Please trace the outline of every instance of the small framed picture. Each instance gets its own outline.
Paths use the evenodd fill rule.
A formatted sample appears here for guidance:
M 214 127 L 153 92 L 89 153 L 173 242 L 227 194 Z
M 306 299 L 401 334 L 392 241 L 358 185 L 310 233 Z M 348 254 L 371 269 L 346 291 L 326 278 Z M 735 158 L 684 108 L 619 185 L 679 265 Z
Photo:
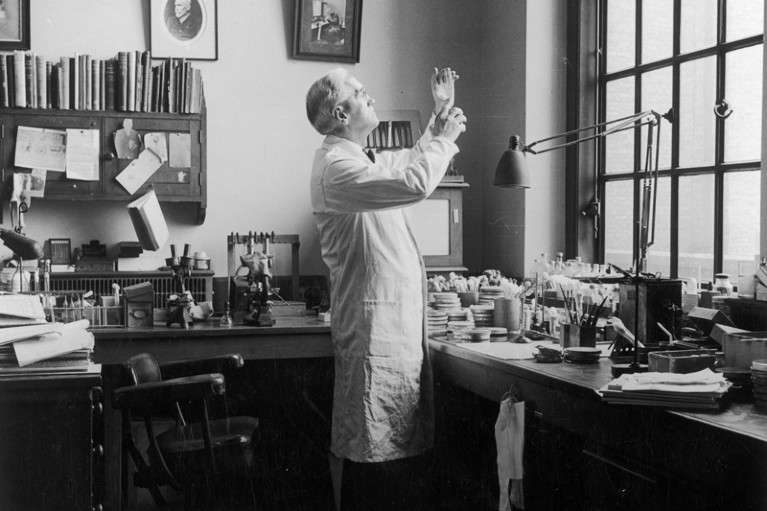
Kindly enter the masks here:
M 360 34 L 362 7 L 362 0 L 296 0 L 293 58 L 298 59 L 358 63 L 360 54 Z
M 150 49 L 152 58 L 185 58 L 191 60 L 217 60 L 218 56 L 217 37 L 217 0 L 151 0 L 150 25 Z
M 29 18 L 30 8 L 30 0 L 0 0 L 0 51 L 9 50 L 30 50 L 30 22 Z

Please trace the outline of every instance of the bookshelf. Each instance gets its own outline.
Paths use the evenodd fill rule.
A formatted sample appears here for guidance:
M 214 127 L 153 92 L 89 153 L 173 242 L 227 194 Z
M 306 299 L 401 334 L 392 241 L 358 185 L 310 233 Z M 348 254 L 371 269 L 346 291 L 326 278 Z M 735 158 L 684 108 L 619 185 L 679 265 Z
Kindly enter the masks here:
M 463 265 L 463 191 L 470 186 L 463 181 L 463 177 L 449 173 L 427 200 L 407 208 L 413 234 L 423 255 L 427 271 L 432 272 L 464 272 L 468 270 Z M 392 111 L 378 111 L 379 126 L 368 138 L 366 149 L 372 149 L 377 152 L 411 147 L 420 137 L 423 129 L 420 120 L 420 113 L 416 110 L 394 110 Z
M 19 127 L 63 131 L 68 129 L 93 130 L 98 148 L 93 157 L 94 175 L 86 180 L 67 177 L 67 172 L 48 171 L 45 175 L 45 194 L 41 200 L 104 201 L 130 202 L 153 188 L 161 202 L 193 202 L 197 207 L 196 224 L 204 223 L 207 203 L 206 168 L 206 109 L 201 75 L 183 59 L 164 59 L 159 63 L 153 63 L 148 52 L 121 52 L 112 59 L 100 60 L 98 65 L 81 55 L 71 58 L 62 57 L 56 64 L 36 66 L 39 71 L 46 70 L 47 80 L 45 94 L 31 85 L 46 82 L 35 79 L 25 82 L 25 97 L 40 99 L 23 107 L 16 93 L 19 87 L 14 74 L 8 74 L 12 62 L 19 69 L 13 58 L 22 53 L 25 59 L 30 52 L 16 52 L 12 55 L 0 56 L 0 178 L 3 186 L 2 200 L 11 198 L 15 173 L 30 173 L 30 168 L 17 165 L 17 146 Z M 115 179 L 134 161 L 134 157 L 120 157 L 115 144 L 115 133 L 124 128 L 125 120 L 131 120 L 132 128 L 144 143 L 146 134 L 157 133 L 164 141 L 169 156 L 132 195 Z M 115 70 L 114 85 L 106 86 L 106 67 L 118 68 L 132 55 L 133 72 Z M 68 88 L 59 83 L 65 61 L 69 70 Z M 128 103 L 126 94 L 134 99 Z

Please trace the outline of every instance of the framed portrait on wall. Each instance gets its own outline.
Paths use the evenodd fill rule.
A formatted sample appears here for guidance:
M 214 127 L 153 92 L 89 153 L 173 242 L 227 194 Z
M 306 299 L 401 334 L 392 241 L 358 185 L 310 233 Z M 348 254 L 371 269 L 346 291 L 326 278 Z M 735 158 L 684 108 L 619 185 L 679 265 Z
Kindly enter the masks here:
M 0 50 L 30 50 L 30 22 L 29 18 L 30 8 L 30 0 L 0 0 Z
M 150 50 L 153 58 L 185 58 L 191 60 L 217 60 L 218 56 L 217 39 L 217 0 L 151 0 L 150 25 Z
M 298 59 L 359 63 L 360 47 L 360 36 L 362 0 L 296 0 L 293 58 Z

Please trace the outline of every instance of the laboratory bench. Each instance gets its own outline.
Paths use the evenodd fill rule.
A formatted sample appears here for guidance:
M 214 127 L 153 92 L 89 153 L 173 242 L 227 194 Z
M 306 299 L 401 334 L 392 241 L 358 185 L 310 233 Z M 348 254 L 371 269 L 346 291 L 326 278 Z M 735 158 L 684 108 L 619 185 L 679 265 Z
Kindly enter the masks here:
M 430 346 L 435 375 L 437 490 L 443 509 L 492 509 L 497 502 L 494 425 L 502 395 L 511 390 L 526 403 L 525 495 L 530 509 L 682 509 L 767 509 L 767 415 L 756 413 L 750 403 L 733 403 L 722 413 L 680 412 L 648 407 L 607 405 L 595 391 L 611 379 L 611 360 L 604 358 L 594 365 L 543 364 L 530 360 L 504 360 L 468 350 L 460 345 L 431 338 Z M 107 509 L 120 509 L 127 461 L 119 457 L 120 418 L 109 402 L 121 363 L 135 353 L 151 352 L 161 361 L 237 352 L 246 359 L 250 372 L 244 381 L 227 382 L 228 392 L 246 412 L 259 416 L 263 424 L 273 423 L 275 431 L 266 434 L 280 448 L 266 461 L 283 478 L 273 490 L 278 495 L 281 484 L 291 487 L 291 496 L 280 496 L 295 509 L 320 509 L 331 500 L 325 455 L 330 436 L 330 412 L 332 405 L 333 355 L 329 324 L 310 318 L 279 318 L 273 327 L 234 326 L 224 330 L 214 322 L 196 323 L 188 329 L 166 327 L 96 330 L 95 362 L 101 364 L 105 403 L 104 426 Z
M 430 345 L 437 383 L 464 390 L 463 408 L 497 416 L 497 407 L 505 393 L 510 391 L 526 405 L 525 495 L 530 509 L 687 509 L 746 510 L 767 508 L 767 415 L 757 412 L 750 403 L 733 403 L 721 413 L 674 411 L 651 407 L 611 405 L 602 402 L 596 391 L 612 379 L 610 358 L 601 358 L 598 364 L 540 363 L 533 360 L 505 360 L 464 348 L 459 344 L 432 339 Z M 490 422 L 490 438 L 484 437 L 486 445 L 493 448 L 492 426 Z M 484 468 L 488 482 L 493 476 L 491 465 Z M 446 399 L 460 399 L 461 393 L 451 392 Z M 492 405 L 476 404 L 476 396 Z
M 240 353 L 246 361 L 246 374 L 234 381 L 227 379 L 227 394 L 236 408 L 235 413 L 259 416 L 264 442 L 287 446 L 284 453 L 272 454 L 271 465 L 278 466 L 300 463 L 315 469 L 320 459 L 324 468 L 326 464 L 326 446 L 322 443 L 329 439 L 329 423 L 324 416 L 329 413 L 332 396 L 332 348 L 329 323 L 320 322 L 316 316 L 304 317 L 278 317 L 273 327 L 258 327 L 238 325 L 223 329 L 216 321 L 195 322 L 186 330 L 177 325 L 156 324 L 152 327 L 104 329 L 92 329 L 95 338 L 94 361 L 102 366 L 104 398 L 105 485 L 107 510 L 135 509 L 135 492 L 127 475 L 130 471 L 129 461 L 120 451 L 121 415 L 111 405 L 111 396 L 119 377 L 120 365 L 133 355 L 145 352 L 153 354 L 161 364 L 171 361 L 233 353 Z M 294 509 L 300 509 L 295 503 L 312 501 L 298 491 L 291 491 L 290 496 L 278 495 L 280 488 L 275 488 L 275 496 L 283 499 L 272 507 L 277 508 L 287 505 Z M 297 435 L 301 441 L 311 436 L 312 446 L 321 445 L 322 453 L 287 452 L 298 449 Z M 284 467 L 282 473 L 287 485 L 297 486 L 291 478 L 290 467 Z M 333 499 L 328 487 L 326 500 Z M 312 430 L 309 434 L 293 430 Z

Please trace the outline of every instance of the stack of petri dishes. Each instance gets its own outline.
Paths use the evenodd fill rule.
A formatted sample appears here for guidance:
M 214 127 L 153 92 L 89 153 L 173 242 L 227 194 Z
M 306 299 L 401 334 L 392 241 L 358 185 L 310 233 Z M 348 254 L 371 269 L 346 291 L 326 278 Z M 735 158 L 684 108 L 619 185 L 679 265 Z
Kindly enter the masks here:
M 503 289 L 499 286 L 482 286 L 479 291 L 479 305 L 489 305 L 493 306 L 495 298 L 505 298 Z
M 767 359 L 759 359 L 752 361 L 751 369 L 751 378 L 753 385 L 754 407 L 759 410 L 763 411 L 767 411 Z
M 494 327 L 494 307 L 491 303 L 490 305 L 474 305 L 469 308 L 472 315 L 475 326 L 480 327 Z
M 428 334 L 435 337 L 448 335 L 447 334 L 448 315 L 443 311 L 429 309 L 427 312 L 427 324 Z

